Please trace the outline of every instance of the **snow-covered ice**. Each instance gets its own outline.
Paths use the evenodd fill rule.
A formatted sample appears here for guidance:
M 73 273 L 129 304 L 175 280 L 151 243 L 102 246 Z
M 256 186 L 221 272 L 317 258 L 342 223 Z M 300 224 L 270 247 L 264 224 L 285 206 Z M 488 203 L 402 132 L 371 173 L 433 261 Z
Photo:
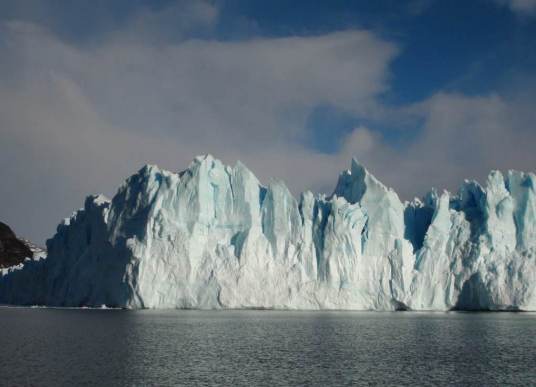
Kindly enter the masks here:
M 511 171 L 505 176 L 494 170 L 483 187 L 473 181 L 465 181 L 456 195 L 432 191 L 423 198 L 403 203 L 392 189 L 387 188 L 354 159 L 349 171 L 342 172 L 332 197 L 318 196 L 306 191 L 297 200 L 282 182 L 274 181 L 265 187 L 240 161 L 232 168 L 209 156 L 199 156 L 184 172 L 174 173 L 148 165 L 126 180 L 111 201 L 101 195 L 88 197 L 83 208 L 59 225 L 55 236 L 47 242 L 48 257 L 0 273 L 0 302 L 12 304 L 64 306 L 102 306 L 137 308 L 257 308 L 387 310 L 405 309 L 420 310 L 482 309 L 499 310 L 536 310 L 536 215 L 535 174 Z

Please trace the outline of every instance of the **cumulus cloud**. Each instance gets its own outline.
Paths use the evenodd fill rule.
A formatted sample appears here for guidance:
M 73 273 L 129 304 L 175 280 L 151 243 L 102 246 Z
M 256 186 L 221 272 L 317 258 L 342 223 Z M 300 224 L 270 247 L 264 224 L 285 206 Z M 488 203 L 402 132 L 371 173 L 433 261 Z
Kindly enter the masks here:
M 181 8 L 143 9 L 92 41 L 72 42 L 45 22 L 0 21 L 0 161 L 3 165 L 0 216 L 19 232 L 40 241 L 52 235 L 57 221 L 82 205 L 85 194 L 102 192 L 111 196 L 123 179 L 147 162 L 172 170 L 184 169 L 196 154 L 211 153 L 230 165 L 240 158 L 266 183 L 271 176 L 285 180 L 295 193 L 307 189 L 331 193 L 339 172 L 349 166 L 351 157 L 356 157 L 384 182 L 398 190 L 405 199 L 422 194 L 431 186 L 454 189 L 467 176 L 482 180 L 491 168 L 534 170 L 536 157 L 531 147 L 535 143 L 533 93 L 503 95 L 498 93 L 474 97 L 440 92 L 417 104 L 395 108 L 383 105 L 378 97 L 389 88 L 389 65 L 398 52 L 397 46 L 367 31 L 353 30 L 316 35 L 275 38 L 254 37 L 237 41 L 220 41 L 210 34 L 218 20 L 218 10 L 211 3 L 191 2 Z M 394 147 L 385 132 L 375 131 L 373 125 L 356 127 L 342 138 L 340 150 L 330 155 L 311 148 L 306 124 L 309 113 L 321 105 L 329 105 L 370 122 L 388 123 L 392 127 L 409 122 L 420 122 L 418 135 L 404 147 Z M 177 28 L 169 29 L 169 20 L 178 20 Z
M 112 194 L 120 181 L 145 162 L 152 162 L 173 170 L 184 168 L 197 153 L 212 153 L 230 163 L 241 158 L 266 181 L 270 175 L 291 179 L 294 190 L 322 185 L 326 175 L 315 171 L 315 165 L 325 157 L 301 146 L 307 115 L 316 105 L 329 103 L 365 116 L 379 109 L 375 97 L 386 88 L 387 65 L 396 53 L 396 47 L 365 31 L 347 31 L 309 37 L 261 38 L 230 42 L 195 38 L 167 39 L 152 32 L 155 22 L 165 15 L 148 13 L 137 15 L 119 31 L 97 44 L 78 46 L 63 39 L 41 25 L 16 21 L 4 22 L 1 27 L 0 94 L 0 156 L 5 165 L 11 165 L 4 173 L 4 179 L 13 183 L 0 191 L 0 201 L 11 204 L 2 208 L 2 218 L 29 235 L 40 239 L 51 235 L 54 225 L 82 203 L 84 195 L 93 192 Z M 207 25 L 215 15 L 207 8 L 200 11 Z M 335 169 L 329 161 L 329 172 Z
M 388 145 L 384 138 L 367 134 L 368 139 L 359 141 L 369 144 L 366 151 L 358 150 L 356 145 L 345 151 L 349 153 L 361 154 L 360 159 L 386 183 L 396 188 L 403 198 L 408 199 L 415 195 L 422 195 L 432 187 L 456 191 L 463 179 L 476 179 L 483 184 L 491 169 L 507 170 L 512 169 L 531 171 L 536 164 L 536 156 L 533 150 L 533 145 L 536 141 L 536 133 L 534 125 L 536 114 L 527 106 L 533 106 L 534 97 L 524 93 L 518 98 L 512 95 L 507 98 L 499 94 L 492 94 L 481 96 L 467 96 L 457 93 L 447 93 L 439 92 L 426 100 L 405 109 L 407 114 L 415 114 L 422 118 L 423 122 L 419 135 L 412 143 L 402 149 L 395 149 Z M 350 136 L 352 141 L 357 135 L 364 136 L 363 128 Z

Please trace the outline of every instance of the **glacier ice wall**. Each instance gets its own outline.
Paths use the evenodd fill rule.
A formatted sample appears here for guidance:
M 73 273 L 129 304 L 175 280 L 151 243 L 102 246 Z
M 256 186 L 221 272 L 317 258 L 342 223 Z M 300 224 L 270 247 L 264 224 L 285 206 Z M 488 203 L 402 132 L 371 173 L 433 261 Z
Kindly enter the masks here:
M 384 310 L 536 310 L 536 216 L 535 175 L 511 171 L 505 177 L 498 171 L 491 172 L 484 188 L 474 181 L 465 181 L 457 195 L 432 191 L 421 200 L 403 203 L 394 191 L 386 187 L 353 159 L 350 171 L 342 172 L 332 197 L 317 196 L 305 191 L 298 201 L 281 181 L 273 181 L 266 187 L 240 162 L 230 168 L 210 156 L 200 156 L 182 173 L 173 173 L 148 165 L 126 180 L 111 201 L 101 196 L 88 196 L 84 207 L 60 225 L 55 236 L 47 242 L 48 258 L 0 273 L 0 302 L 9 304 L 71 306 L 115 306 L 133 308 L 272 308 Z

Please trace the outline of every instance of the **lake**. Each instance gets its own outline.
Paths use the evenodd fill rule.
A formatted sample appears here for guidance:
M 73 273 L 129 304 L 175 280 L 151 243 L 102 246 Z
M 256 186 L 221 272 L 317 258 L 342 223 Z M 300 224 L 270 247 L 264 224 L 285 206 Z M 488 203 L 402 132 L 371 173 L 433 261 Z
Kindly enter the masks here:
M 23 308 L 0 308 L 0 385 L 58 386 L 65 385 L 173 386 L 177 385 L 274 386 L 299 385 L 329 386 L 362 385 L 479 385 L 494 386 L 536 384 L 536 313 L 468 313 L 352 312 L 244 311 L 158 311 L 98 310 Z

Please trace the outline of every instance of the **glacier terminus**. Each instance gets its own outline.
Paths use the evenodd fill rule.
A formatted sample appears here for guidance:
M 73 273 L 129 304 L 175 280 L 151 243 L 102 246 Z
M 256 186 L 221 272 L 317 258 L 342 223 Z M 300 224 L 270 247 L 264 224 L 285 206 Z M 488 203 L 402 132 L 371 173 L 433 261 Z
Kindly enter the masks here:
M 185 171 L 174 173 L 148 165 L 126 180 L 111 201 L 101 195 L 87 197 L 83 207 L 59 225 L 56 234 L 47 241 L 48 257 L 1 270 L 0 275 L 0 304 L 80 307 L 169 308 L 197 308 L 204 309 L 237 308 L 378 310 L 536 310 L 536 177 L 533 173 L 492 171 L 483 186 L 474 181 L 465 181 L 456 195 L 433 190 L 420 199 L 402 203 L 395 191 L 385 186 L 354 159 L 350 169 L 341 174 L 333 194 L 328 196 L 305 192 L 297 199 L 280 180 L 263 187 L 251 171 L 239 161 L 234 167 L 226 166 L 209 155 L 197 157 Z

